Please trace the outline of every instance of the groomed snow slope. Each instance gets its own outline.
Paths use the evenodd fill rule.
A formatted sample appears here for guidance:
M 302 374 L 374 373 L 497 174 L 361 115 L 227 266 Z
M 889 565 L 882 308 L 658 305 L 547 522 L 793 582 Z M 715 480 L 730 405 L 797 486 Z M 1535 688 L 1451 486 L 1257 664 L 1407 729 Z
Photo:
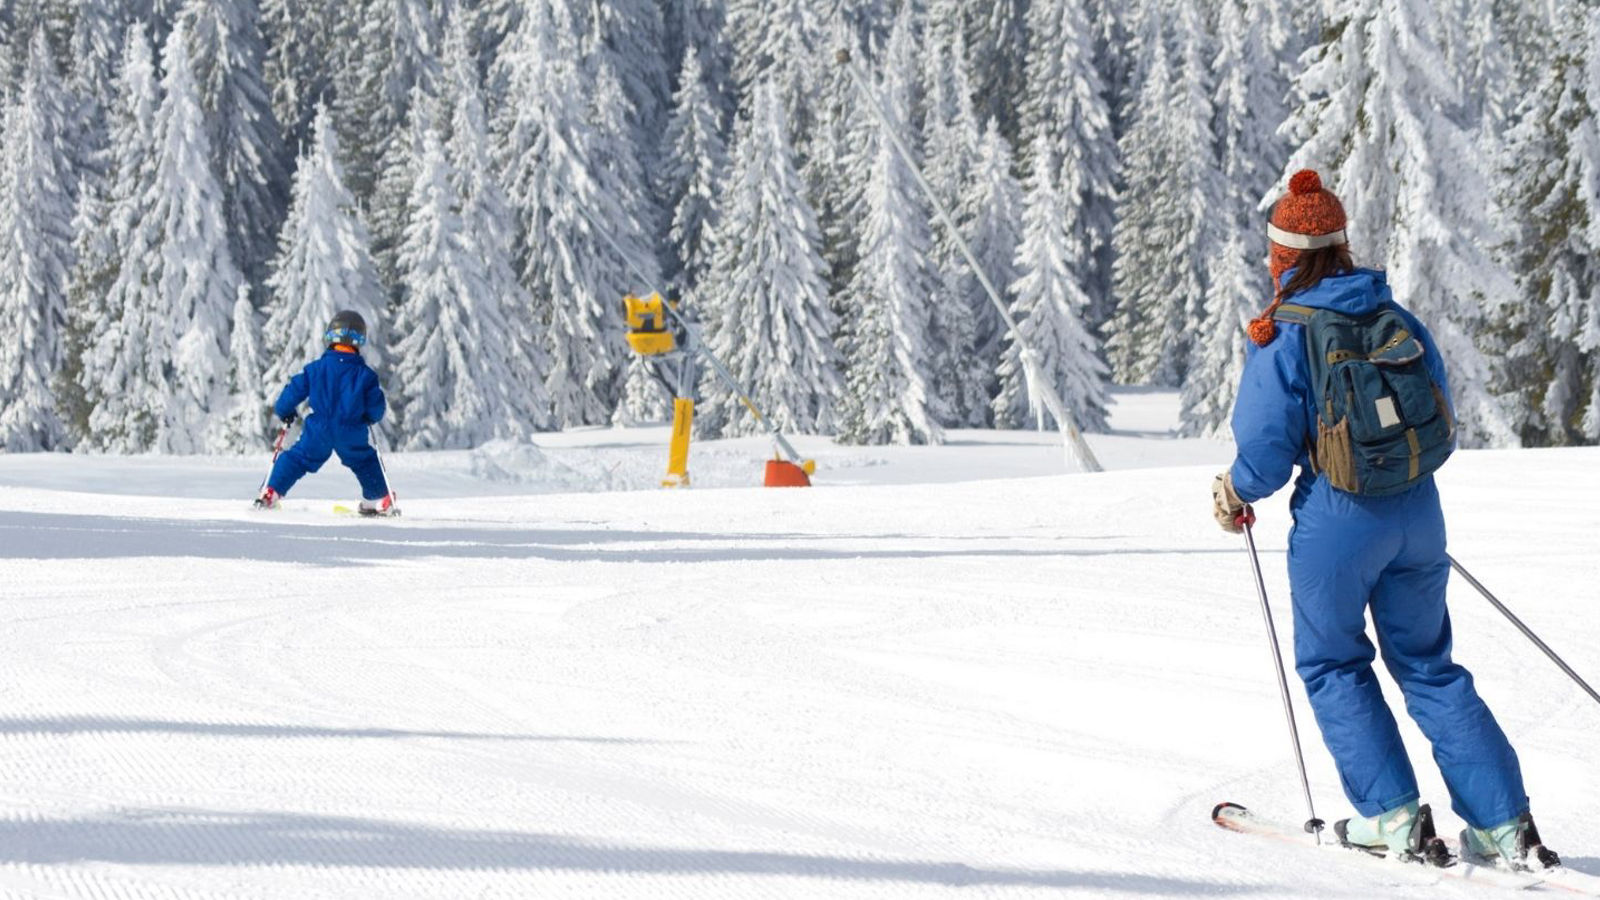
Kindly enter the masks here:
M 404 519 L 377 523 L 334 517 L 321 499 L 260 516 L 225 494 L 190 499 L 0 487 L 0 897 L 889 898 L 1240 895 L 1255 897 L 1489 896 L 1496 890 L 1223 832 L 1208 824 L 1210 806 L 1227 798 L 1297 821 L 1303 812 L 1243 546 L 1209 519 L 1210 466 L 962 483 L 728 490 L 455 498 L 434 495 L 416 462 Z M 1600 679 L 1600 620 L 1595 617 L 1600 451 L 1461 453 L 1443 477 L 1455 553 L 1582 671 Z M 1600 712 L 1482 601 L 1456 584 L 1457 648 L 1520 750 L 1544 834 L 1575 868 L 1600 874 L 1600 780 L 1594 779 Z M 116 460 L 0 459 L 0 482 L 115 482 Z M 1267 503 L 1259 533 L 1280 625 L 1287 632 L 1286 510 Z M 1320 813 L 1348 814 L 1296 684 Z M 1405 734 L 1437 807 L 1449 805 L 1416 730 Z M 946 450 L 951 470 L 983 468 L 980 447 Z M 129 482 L 151 461 L 121 463 Z

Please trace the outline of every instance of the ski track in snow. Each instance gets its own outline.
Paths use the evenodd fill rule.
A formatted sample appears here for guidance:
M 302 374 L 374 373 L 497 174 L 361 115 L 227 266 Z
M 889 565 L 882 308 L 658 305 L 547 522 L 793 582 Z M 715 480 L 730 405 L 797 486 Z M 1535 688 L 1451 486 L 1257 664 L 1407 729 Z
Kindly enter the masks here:
M 0 755 L 0 897 L 185 898 L 447 897 L 862 898 L 1105 896 L 1475 897 L 1496 889 L 1441 881 L 1418 867 L 1366 864 L 1223 832 L 1207 820 L 1212 804 L 1230 799 L 1292 821 L 1304 816 L 1247 563 L 1239 542 L 1217 531 L 1208 514 L 1210 465 L 1011 480 L 839 487 L 800 491 L 729 490 L 452 498 L 415 457 L 404 518 L 378 523 L 332 517 L 325 501 L 295 498 L 278 514 L 253 514 L 225 495 L 172 499 L 67 490 L 115 471 L 115 459 L 0 458 Z M 1600 450 L 1462 453 L 1442 476 L 1455 554 L 1579 669 L 1600 679 L 1600 626 L 1592 612 Z M 1452 586 L 1458 651 L 1518 746 L 1544 834 L 1576 869 L 1600 874 L 1594 754 L 1600 711 L 1461 582 Z M 1283 500 L 1262 506 L 1259 539 L 1280 629 L 1289 632 Z M 1349 814 L 1297 683 L 1294 687 L 1319 814 L 1329 820 Z M 1403 728 L 1443 829 L 1459 828 L 1419 733 Z M 939 469 L 982 471 L 990 446 L 946 449 Z

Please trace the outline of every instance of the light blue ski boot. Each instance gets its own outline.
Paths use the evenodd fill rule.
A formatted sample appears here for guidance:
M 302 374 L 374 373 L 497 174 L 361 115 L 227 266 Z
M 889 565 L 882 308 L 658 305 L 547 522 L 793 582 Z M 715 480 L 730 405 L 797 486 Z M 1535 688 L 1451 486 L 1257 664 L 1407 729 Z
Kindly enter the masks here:
M 1544 846 L 1530 813 L 1525 813 L 1515 819 L 1489 829 L 1466 828 L 1461 832 L 1460 845 L 1463 858 L 1470 862 L 1490 865 L 1501 862 L 1513 870 L 1540 870 L 1554 868 L 1561 865 L 1559 857 L 1555 852 Z
M 1335 822 L 1334 830 L 1342 845 L 1380 856 L 1391 856 L 1405 862 L 1420 862 L 1446 867 L 1451 861 L 1448 849 L 1437 836 L 1430 807 L 1413 801 L 1373 817 L 1356 817 Z

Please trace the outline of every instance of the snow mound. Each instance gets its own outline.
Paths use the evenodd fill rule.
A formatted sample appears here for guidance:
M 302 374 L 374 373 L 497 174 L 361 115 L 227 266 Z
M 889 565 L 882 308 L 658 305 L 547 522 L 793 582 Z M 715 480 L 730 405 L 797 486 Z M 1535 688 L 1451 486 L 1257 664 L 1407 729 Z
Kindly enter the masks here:
M 468 467 L 471 475 L 486 482 L 533 487 L 553 493 L 598 492 L 618 489 L 614 478 L 607 471 L 582 472 L 573 467 L 555 460 L 538 447 L 530 443 L 498 439 L 469 452 Z

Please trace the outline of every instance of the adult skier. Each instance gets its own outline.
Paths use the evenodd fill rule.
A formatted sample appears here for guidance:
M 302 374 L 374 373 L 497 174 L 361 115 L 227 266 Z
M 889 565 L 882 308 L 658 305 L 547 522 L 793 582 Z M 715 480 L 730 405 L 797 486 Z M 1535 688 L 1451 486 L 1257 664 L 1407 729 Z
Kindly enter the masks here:
M 1419 788 L 1396 724 L 1373 672 L 1375 649 L 1365 630 L 1369 608 L 1386 667 L 1402 689 L 1408 711 L 1429 739 L 1456 812 L 1467 824 L 1459 844 L 1464 857 L 1479 862 L 1502 860 L 1515 869 L 1559 866 L 1557 854 L 1543 847 L 1531 815 L 1517 756 L 1465 669 L 1451 660 L 1452 632 L 1445 597 L 1450 568 L 1440 498 L 1431 473 L 1454 448 L 1454 421 L 1444 363 L 1426 327 L 1393 300 L 1384 272 L 1354 266 L 1345 233 L 1346 211 L 1313 171 L 1298 172 L 1272 213 L 1270 270 L 1277 292 L 1273 304 L 1248 328 L 1251 342 L 1232 424 L 1237 446 L 1236 461 L 1213 485 L 1215 515 L 1224 529 L 1238 534 L 1246 506 L 1282 489 L 1298 464 L 1288 562 L 1292 594 L 1296 666 L 1356 817 L 1336 823 L 1335 831 L 1345 845 L 1415 860 L 1434 836 L 1430 810 L 1419 805 Z
M 367 326 L 361 314 L 344 310 L 333 317 L 324 334 L 327 351 L 291 379 L 278 398 L 273 411 L 288 427 L 298 420 L 298 406 L 309 399 L 311 411 L 305 417 L 301 436 L 296 444 L 278 457 L 266 486 L 254 504 L 257 508 L 273 508 L 305 474 L 317 472 L 333 453 L 356 475 L 364 495 L 358 511 L 365 516 L 391 515 L 396 509 L 377 453 L 370 443 L 370 426 L 382 420 L 386 411 L 386 398 L 377 376 L 366 364 L 359 351 L 367 339 Z

